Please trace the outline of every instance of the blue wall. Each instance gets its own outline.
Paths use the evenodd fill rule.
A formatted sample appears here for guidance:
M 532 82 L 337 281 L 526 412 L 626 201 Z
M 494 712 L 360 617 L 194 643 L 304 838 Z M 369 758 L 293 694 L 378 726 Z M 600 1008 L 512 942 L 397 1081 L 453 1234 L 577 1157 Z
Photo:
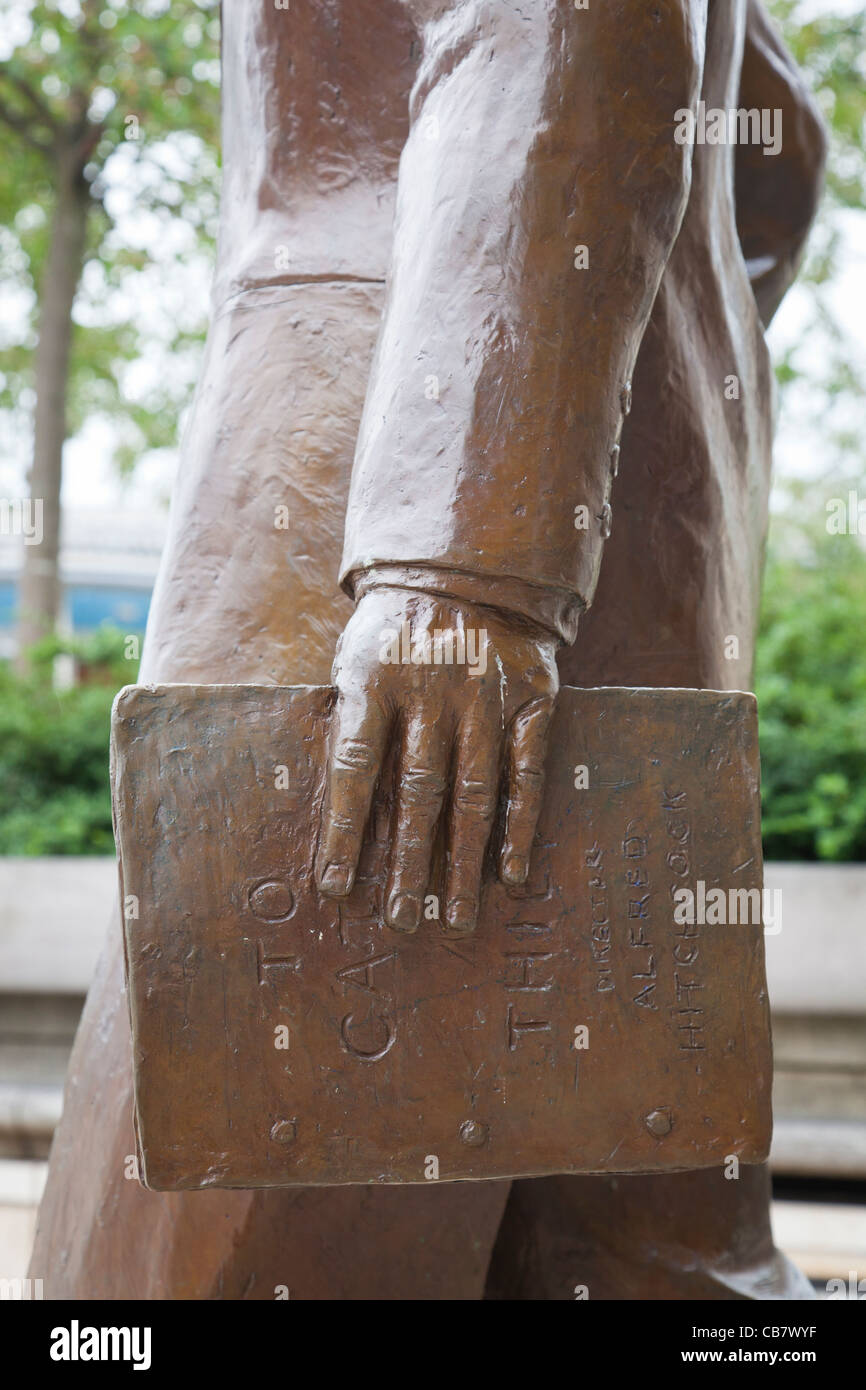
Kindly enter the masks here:
M 133 588 L 73 584 L 66 588 L 66 605 L 70 614 L 74 633 L 82 634 L 98 629 L 102 623 L 108 623 L 125 632 L 143 632 L 146 624 L 151 595 L 149 591 Z M 16 620 L 16 584 L 13 580 L 0 581 L 0 629 L 13 630 Z

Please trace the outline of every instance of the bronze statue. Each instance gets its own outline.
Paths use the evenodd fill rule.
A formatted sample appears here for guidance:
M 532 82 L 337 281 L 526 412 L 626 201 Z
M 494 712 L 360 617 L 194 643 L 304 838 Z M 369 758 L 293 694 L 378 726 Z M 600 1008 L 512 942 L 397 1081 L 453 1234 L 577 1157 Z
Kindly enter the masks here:
M 320 842 L 319 887 L 336 900 L 350 890 L 373 783 L 397 731 L 399 826 L 392 848 L 386 920 L 394 931 L 417 930 L 438 814 L 447 813 L 449 870 L 443 924 L 456 938 L 474 929 L 483 856 L 497 808 L 501 759 L 510 768 L 500 877 L 518 887 L 528 874 L 546 729 L 557 684 L 748 689 L 769 493 L 772 375 L 762 332 L 793 279 L 820 191 L 825 138 L 815 107 L 757 0 L 628 0 L 579 7 L 570 0 L 333 0 L 283 9 L 231 0 L 224 4 L 224 194 L 213 325 L 182 461 L 140 679 L 145 682 L 327 684 L 338 640 L 331 793 Z M 152 1193 L 134 1181 L 128 1022 L 116 926 L 91 991 L 75 1050 L 31 1267 L 51 1298 L 273 1298 L 277 1285 L 299 1298 L 572 1298 L 579 1284 L 595 1299 L 808 1298 L 809 1286 L 771 1244 L 767 1168 L 755 1164 L 727 1182 L 720 1167 L 687 1173 L 399 1186 Z M 495 680 L 378 659 L 380 632 L 426 621 L 494 633 Z M 676 138 L 701 101 L 705 110 L 781 112 L 782 147 Z

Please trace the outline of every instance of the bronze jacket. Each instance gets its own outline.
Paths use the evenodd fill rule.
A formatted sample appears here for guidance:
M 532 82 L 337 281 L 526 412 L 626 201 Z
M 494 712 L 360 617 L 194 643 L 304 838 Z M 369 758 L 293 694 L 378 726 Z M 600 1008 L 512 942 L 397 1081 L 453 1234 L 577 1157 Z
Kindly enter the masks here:
M 645 588 L 658 616 L 686 603 L 711 646 L 732 635 L 750 653 L 769 475 L 771 383 L 759 312 L 768 316 L 792 275 L 816 196 L 822 137 L 808 98 L 758 6 L 738 0 L 595 4 L 584 10 L 559 0 L 527 4 L 464 0 L 411 5 L 421 23 L 422 56 L 411 97 L 411 128 L 401 160 L 387 299 L 357 446 L 346 525 L 342 578 L 350 592 L 371 567 L 395 578 L 394 564 L 419 571 L 408 581 L 524 611 L 574 641 L 578 614 L 592 602 L 610 528 L 623 527 L 631 593 Z M 767 109 L 761 130 L 776 146 L 733 143 L 759 130 L 728 115 L 739 108 Z M 654 633 L 669 660 L 677 636 Z M 728 124 L 711 129 L 705 112 L 722 111 Z M 684 571 L 692 576 L 693 594 L 679 592 Z M 750 287 L 748 257 L 760 282 Z
M 148 671 L 208 679 L 217 623 L 239 679 L 326 680 L 334 642 L 349 611 L 336 580 L 351 594 L 385 579 L 505 607 L 548 626 L 574 648 L 561 653 L 563 676 L 577 683 L 748 686 L 769 488 L 772 381 L 762 330 L 793 277 L 819 192 L 825 140 L 817 111 L 757 0 L 606 0 L 578 10 L 572 0 L 304 0 L 286 10 L 225 0 L 224 21 L 224 183 L 214 322 L 175 497 L 172 528 L 149 629 Z M 741 109 L 782 122 L 779 153 L 743 143 L 680 143 L 684 114 Z M 292 523 L 275 531 L 274 508 L 284 501 Z

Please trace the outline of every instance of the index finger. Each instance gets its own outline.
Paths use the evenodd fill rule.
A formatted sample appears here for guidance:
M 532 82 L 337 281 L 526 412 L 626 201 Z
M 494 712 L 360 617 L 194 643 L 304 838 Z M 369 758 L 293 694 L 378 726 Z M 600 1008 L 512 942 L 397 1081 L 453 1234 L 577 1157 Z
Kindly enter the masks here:
M 532 845 L 542 804 L 547 736 L 554 709 L 553 698 L 544 697 L 530 703 L 517 714 L 509 731 L 508 790 L 505 831 L 500 856 L 500 878 L 509 886 L 525 885 L 529 873 Z
M 341 897 L 349 893 L 353 884 L 373 794 L 384 753 L 390 720 L 378 702 L 366 693 L 340 694 L 332 718 L 327 794 L 316 864 L 316 880 L 319 890 L 328 896 Z

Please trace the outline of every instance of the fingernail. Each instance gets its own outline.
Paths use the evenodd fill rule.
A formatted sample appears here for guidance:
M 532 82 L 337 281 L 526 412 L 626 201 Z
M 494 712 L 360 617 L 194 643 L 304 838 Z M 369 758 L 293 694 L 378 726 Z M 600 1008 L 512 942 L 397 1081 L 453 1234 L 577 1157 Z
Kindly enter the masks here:
M 320 879 L 320 888 L 324 893 L 334 896 L 345 896 L 351 887 L 352 875 L 350 867 L 343 864 L 329 863 Z
M 393 930 L 410 933 L 416 931 L 420 922 L 421 908 L 421 899 L 413 894 L 402 892 L 395 892 L 389 902 L 386 918 L 388 924 Z
M 519 855 L 511 854 L 504 860 L 502 868 L 502 879 L 506 884 L 518 886 L 524 884 L 528 876 L 528 862 Z
M 467 898 L 456 898 L 447 903 L 445 923 L 442 930 L 450 935 L 459 936 L 470 934 L 474 929 L 476 923 L 477 905 L 474 900 Z

